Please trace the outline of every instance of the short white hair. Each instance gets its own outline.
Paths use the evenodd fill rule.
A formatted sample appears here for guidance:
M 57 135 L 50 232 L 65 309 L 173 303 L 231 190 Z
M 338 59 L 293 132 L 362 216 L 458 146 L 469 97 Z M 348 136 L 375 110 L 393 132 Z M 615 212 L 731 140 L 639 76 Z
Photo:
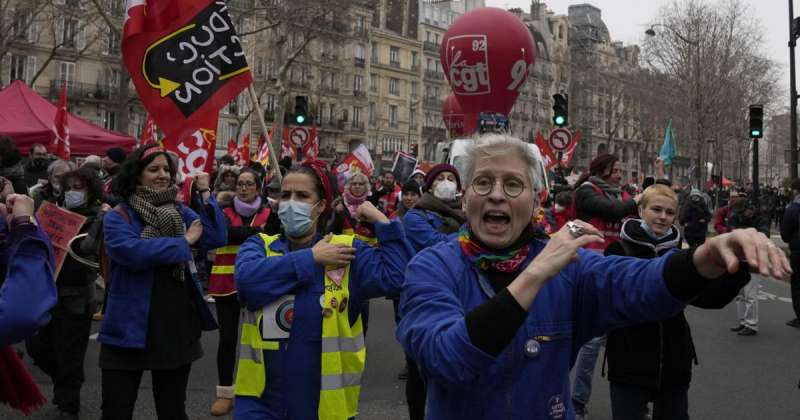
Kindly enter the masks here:
M 471 185 L 474 175 L 476 164 L 478 160 L 503 156 L 512 156 L 519 157 L 523 160 L 527 167 L 527 171 L 530 184 L 533 188 L 534 192 L 540 191 L 544 189 L 544 180 L 538 176 L 541 163 L 531 148 L 529 144 L 524 142 L 520 139 L 507 134 L 495 134 L 494 133 L 484 135 L 476 139 L 474 143 L 467 147 L 464 169 L 465 185 Z
M 47 171 L 48 177 L 52 176 L 54 172 L 64 169 L 67 172 L 73 171 L 76 169 L 76 165 L 71 161 L 67 161 L 60 159 L 54 161 L 48 166 Z

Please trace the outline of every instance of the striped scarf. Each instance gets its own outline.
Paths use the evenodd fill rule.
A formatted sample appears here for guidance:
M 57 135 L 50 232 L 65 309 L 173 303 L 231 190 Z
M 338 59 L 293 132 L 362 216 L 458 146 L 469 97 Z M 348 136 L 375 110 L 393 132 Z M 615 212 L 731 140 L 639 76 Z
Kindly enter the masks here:
M 129 204 L 146 225 L 141 234 L 141 239 L 150 239 L 160 237 L 182 237 L 187 231 L 181 214 L 178 210 L 176 202 L 178 187 L 173 184 L 166 190 L 157 192 L 149 187 L 138 186 L 135 193 L 129 199 Z M 180 281 L 184 280 L 185 263 L 178 263 L 173 268 L 173 278 Z
M 472 237 L 472 233 L 467 223 L 460 228 L 458 238 L 462 251 L 470 262 L 484 272 L 490 268 L 503 273 L 512 273 L 517 271 L 526 259 L 530 251 L 530 241 L 525 241 L 520 245 L 518 245 L 519 241 L 507 249 L 500 251 L 494 251 L 487 249 L 475 241 Z

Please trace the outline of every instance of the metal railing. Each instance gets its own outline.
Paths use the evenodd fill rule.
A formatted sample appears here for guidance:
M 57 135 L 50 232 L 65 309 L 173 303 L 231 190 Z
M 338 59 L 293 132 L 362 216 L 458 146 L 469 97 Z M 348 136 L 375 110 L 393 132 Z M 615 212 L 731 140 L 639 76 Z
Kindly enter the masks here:
M 425 51 L 438 52 L 439 52 L 441 46 L 437 43 L 429 41 L 424 41 L 423 44 L 423 48 Z
M 361 67 L 361 68 L 365 67 L 365 60 L 364 58 L 354 57 L 354 65 L 357 67 Z
M 425 73 L 425 78 L 436 80 L 443 80 L 444 78 L 444 74 L 440 72 L 432 70 L 426 70 Z

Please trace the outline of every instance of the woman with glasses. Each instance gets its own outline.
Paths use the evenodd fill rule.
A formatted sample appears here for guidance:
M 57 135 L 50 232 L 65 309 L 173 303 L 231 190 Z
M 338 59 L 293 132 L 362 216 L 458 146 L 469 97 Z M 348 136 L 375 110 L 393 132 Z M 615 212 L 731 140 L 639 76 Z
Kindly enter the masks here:
M 223 209 L 227 224 L 228 241 L 227 246 L 217 249 L 209 282 L 209 295 L 214 297 L 219 327 L 219 340 L 217 354 L 218 385 L 216 391 L 216 398 L 211 408 L 211 414 L 215 416 L 223 416 L 231 411 L 233 403 L 233 376 L 235 367 L 237 340 L 240 306 L 233 276 L 235 260 L 240 246 L 251 236 L 261 233 L 278 234 L 280 226 L 275 224 L 277 219 L 266 201 L 260 195 L 261 179 L 257 172 L 248 168 L 243 168 L 235 180 L 236 192 L 232 205 Z
M 505 135 L 492 134 L 478 140 L 467 153 L 464 175 L 468 185 L 464 197 L 467 223 L 459 233 L 459 237 L 420 252 L 407 266 L 401 298 L 402 319 L 396 336 L 417 363 L 428 385 L 427 418 L 444 419 L 575 419 L 575 410 L 571 402 L 569 372 L 579 347 L 592 337 L 620 327 L 673 316 L 717 281 L 737 281 L 750 275 L 745 269 L 737 276 L 744 259 L 752 270 L 779 278 L 791 269 L 782 251 L 764 235 L 749 229 L 715 237 L 696 249 L 673 250 L 660 257 L 646 260 L 619 256 L 604 256 L 581 248 L 604 240 L 601 233 L 589 223 L 578 220 L 569 222 L 548 240 L 537 238 L 531 222 L 543 181 L 536 176 L 537 159 L 522 140 Z

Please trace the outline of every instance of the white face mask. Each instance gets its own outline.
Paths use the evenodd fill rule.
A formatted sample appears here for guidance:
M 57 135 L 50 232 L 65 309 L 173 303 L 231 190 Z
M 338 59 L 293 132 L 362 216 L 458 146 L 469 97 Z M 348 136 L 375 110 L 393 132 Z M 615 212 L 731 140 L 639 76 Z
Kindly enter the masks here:
M 452 201 L 456 199 L 458 191 L 457 184 L 454 182 L 447 180 L 443 180 L 438 183 L 434 189 L 433 195 L 441 200 L 448 201 Z

